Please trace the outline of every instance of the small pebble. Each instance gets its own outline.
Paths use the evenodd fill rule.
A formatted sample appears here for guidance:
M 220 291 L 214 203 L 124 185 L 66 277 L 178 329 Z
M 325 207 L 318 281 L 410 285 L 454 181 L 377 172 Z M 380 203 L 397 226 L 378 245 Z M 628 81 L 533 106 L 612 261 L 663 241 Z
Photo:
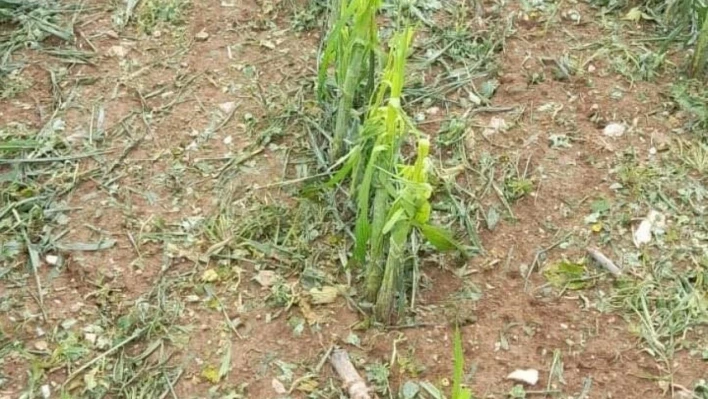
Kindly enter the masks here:
M 204 30 L 202 30 L 195 35 L 195 39 L 199 41 L 205 41 L 209 38 L 209 34 Z
M 603 132 L 605 136 L 612 137 L 620 137 L 625 134 L 626 128 L 623 124 L 617 123 L 610 123 L 604 128 Z
M 39 350 L 40 351 L 46 351 L 48 348 L 48 344 L 46 341 L 40 340 L 41 341 L 36 341 L 34 344 L 35 349 Z
M 92 333 L 87 333 L 83 336 L 85 340 L 93 345 L 96 343 L 97 339 L 97 335 Z
M 49 399 L 51 395 L 51 393 L 49 385 L 45 385 L 42 385 L 40 389 L 41 394 L 44 399 Z
M 120 58 L 124 58 L 127 54 L 128 51 L 123 47 L 121 46 L 111 46 L 108 52 L 109 55 L 115 57 Z

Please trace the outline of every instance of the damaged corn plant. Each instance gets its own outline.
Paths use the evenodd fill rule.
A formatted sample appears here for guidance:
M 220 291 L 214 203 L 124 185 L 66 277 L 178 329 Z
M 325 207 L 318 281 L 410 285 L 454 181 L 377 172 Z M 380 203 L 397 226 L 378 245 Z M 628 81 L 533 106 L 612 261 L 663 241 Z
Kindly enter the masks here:
M 693 78 L 700 78 L 705 77 L 706 67 L 708 63 L 708 2 L 704 0 L 645 0 L 637 2 L 598 0 L 592 0 L 593 3 L 609 10 L 613 10 L 633 6 L 626 14 L 625 19 L 637 21 L 641 19 L 654 21 L 659 25 L 662 38 L 668 41 L 677 40 L 694 47 L 688 67 L 688 75 Z
M 701 25 L 700 32 L 697 39 L 696 49 L 693 56 L 690 72 L 693 77 L 703 76 L 705 72 L 708 61 L 708 3 L 700 9 L 699 16 Z
M 344 145 L 347 134 L 352 130 L 352 116 L 355 112 L 355 100 L 360 99 L 368 99 L 373 88 L 375 79 L 375 52 L 378 47 L 378 30 L 376 22 L 376 16 L 381 6 L 381 0 L 335 0 L 332 5 L 329 31 L 318 68 L 318 99 L 325 104 L 334 97 L 327 89 L 327 78 L 333 69 L 334 83 L 337 92 L 335 118 L 329 153 L 332 161 L 340 157 L 346 150 Z
M 22 67 L 22 62 L 13 62 L 12 57 L 15 52 L 23 48 L 30 47 L 27 43 L 32 43 L 31 49 L 48 51 L 40 44 L 46 39 L 52 37 L 69 44 L 74 39 L 73 26 L 71 26 L 71 18 L 63 18 L 77 12 L 79 7 L 66 5 L 56 1 L 0 0 L 0 26 L 7 27 L 0 32 L 0 88 L 7 82 L 3 81 L 9 73 Z M 61 57 L 67 55 L 59 51 L 53 51 L 52 54 Z
M 668 37 L 673 38 L 682 33 L 688 32 L 688 37 L 687 42 L 695 46 L 688 70 L 689 77 L 699 78 L 704 76 L 708 53 L 708 3 L 704 0 L 677 0 L 669 2 L 652 0 L 645 2 L 645 6 L 650 14 L 657 15 L 660 23 L 667 27 L 672 27 Z
M 430 150 L 430 141 L 417 130 L 402 108 L 402 94 L 405 81 L 405 70 L 408 53 L 414 34 L 413 29 L 407 27 L 392 39 L 390 52 L 378 85 L 370 100 L 368 110 L 354 145 L 344 158 L 341 168 L 328 183 L 332 186 L 349 181 L 349 190 L 356 205 L 356 217 L 354 229 L 355 242 L 349 265 L 363 269 L 365 276 L 365 291 L 367 300 L 374 303 L 374 319 L 389 323 L 396 309 L 400 310 L 406 303 L 406 288 L 415 284 L 407 284 L 404 277 L 413 275 L 407 269 L 416 253 L 418 237 L 424 237 L 439 250 L 462 248 L 446 230 L 430 223 L 432 186 L 429 182 L 430 163 L 428 157 Z M 411 139 L 415 140 L 416 156 L 413 164 L 404 164 L 403 147 Z

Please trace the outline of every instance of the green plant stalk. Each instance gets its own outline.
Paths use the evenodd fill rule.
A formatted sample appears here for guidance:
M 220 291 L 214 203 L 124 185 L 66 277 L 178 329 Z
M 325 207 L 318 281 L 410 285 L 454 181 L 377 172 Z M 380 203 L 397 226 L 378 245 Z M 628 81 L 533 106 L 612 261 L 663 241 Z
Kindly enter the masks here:
M 708 10 L 704 17 L 699 37 L 696 45 L 696 49 L 693 58 L 691 68 L 691 77 L 699 77 L 703 74 L 708 58 Z
M 373 203 L 372 232 L 370 240 L 370 251 L 366 274 L 366 297 L 369 302 L 375 302 L 382 282 L 384 267 L 385 243 L 383 231 L 386 221 L 386 213 L 390 206 L 389 201 L 389 195 L 384 187 L 378 187 L 376 190 Z
M 341 18 L 343 14 L 342 1 L 344 0 L 330 0 L 330 12 L 327 25 L 327 31 L 332 31 L 337 22 L 337 20 Z
M 394 39 L 394 48 L 390 54 L 382 85 L 373 102 L 378 108 L 377 115 L 368 120 L 384 126 L 383 130 L 379 131 L 373 149 L 384 148 L 375 160 L 377 166 L 375 179 L 376 187 L 372 206 L 373 210 L 369 251 L 369 261 L 366 273 L 366 295 L 368 299 L 376 302 L 375 316 L 381 320 L 389 319 L 392 310 L 396 289 L 399 285 L 402 260 L 407 242 L 407 236 L 411 229 L 410 223 L 404 222 L 407 226 L 402 232 L 403 227 L 390 234 L 386 232 L 386 225 L 392 209 L 390 187 L 397 163 L 400 158 L 400 147 L 408 131 L 400 99 L 405 79 L 405 65 L 407 53 L 413 33 L 411 29 L 407 29 Z M 379 107 L 384 101 L 384 94 L 390 90 L 388 100 L 385 107 Z M 389 243 L 388 248 L 388 259 L 385 254 L 387 238 Z
M 431 144 L 427 138 L 419 138 L 417 145 L 417 155 L 415 163 L 411 165 L 401 166 L 395 180 L 399 186 L 395 201 L 389 209 L 386 222 L 383 228 L 383 234 L 390 232 L 388 255 L 374 310 L 376 319 L 383 322 L 390 321 L 397 292 L 403 288 L 402 279 L 405 263 L 405 259 L 410 247 L 408 240 L 414 228 L 430 241 L 435 247 L 441 250 L 457 249 L 461 247 L 446 230 L 429 224 L 432 207 L 429 201 L 433 189 L 428 181 L 427 163 Z M 400 292 L 401 298 L 406 293 Z M 381 176 L 386 174 L 383 170 Z M 368 288 L 374 287 L 372 283 Z
M 462 379 L 464 371 L 464 358 L 459 326 L 455 325 L 455 333 L 453 343 L 453 362 L 454 360 L 453 375 L 452 398 L 455 399 L 460 396 Z
M 350 166 L 354 172 L 360 168 L 360 163 L 366 162 L 366 166 L 362 179 L 356 187 L 357 195 L 357 219 L 355 229 L 355 244 L 353 257 L 356 262 L 361 264 L 365 263 L 367 246 L 371 247 L 370 241 L 372 234 L 377 234 L 378 241 L 383 233 L 380 230 L 373 232 L 370 220 L 371 191 L 374 183 L 378 184 L 375 194 L 379 199 L 379 205 L 384 205 L 384 192 L 376 193 L 380 190 L 385 190 L 389 176 L 393 171 L 400 154 L 400 144 L 407 131 L 400 103 L 400 98 L 405 77 L 403 67 L 412 35 L 412 30 L 408 29 L 394 38 L 394 48 L 390 53 L 383 81 L 370 103 L 370 110 L 364 123 L 360 145 L 353 149 L 349 154 L 358 154 L 362 152 L 367 155 L 359 157 L 358 164 Z M 379 222 L 383 216 L 378 212 L 388 213 L 388 209 L 375 209 L 378 227 L 384 224 Z M 390 90 L 390 97 L 384 106 L 385 96 Z M 358 178 L 353 171 L 352 178 Z M 369 292 L 376 291 L 373 286 Z M 379 280 L 373 277 L 371 282 Z
M 385 229 L 387 218 L 391 208 L 390 197 L 388 190 L 390 175 L 395 168 L 396 161 L 400 155 L 401 136 L 405 133 L 405 126 L 401 126 L 401 110 L 397 106 L 397 101 L 389 99 L 389 104 L 382 110 L 385 115 L 383 122 L 386 128 L 377 137 L 368 169 L 375 173 L 371 182 L 375 182 L 376 188 L 374 193 L 372 222 L 370 226 L 369 247 L 369 260 L 366 272 L 366 294 L 370 301 L 376 299 L 380 290 L 384 271 Z M 360 194 L 366 192 L 367 198 L 364 200 L 368 203 L 368 187 L 371 183 L 364 184 L 365 190 L 361 190 Z M 377 123 L 381 123 L 380 117 L 370 119 Z M 364 209 L 359 211 L 367 210 L 366 216 L 368 221 L 368 206 Z
M 422 218 L 427 220 L 429 213 L 429 205 L 427 198 L 429 191 L 425 188 L 421 189 L 420 185 L 426 186 L 427 182 L 427 176 L 425 166 L 430 147 L 430 143 L 426 138 L 418 141 L 416 161 L 413 166 L 404 166 L 399 176 L 404 179 L 395 202 L 388 212 L 388 220 L 381 232 L 386 233 L 388 225 L 393 223 L 392 231 L 389 240 L 389 250 L 383 275 L 378 292 L 375 307 L 375 319 L 386 322 L 390 320 L 393 311 L 396 294 L 402 285 L 401 280 L 409 245 L 408 240 L 410 236 L 414 222 Z M 389 106 L 389 111 L 398 116 L 396 107 Z M 385 187 L 380 189 L 376 194 L 387 195 Z
M 336 113 L 334 131 L 329 153 L 330 161 L 334 162 L 344 153 L 346 136 L 349 129 L 355 100 L 362 94 L 365 99 L 369 97 L 375 71 L 366 69 L 375 65 L 374 49 L 378 46 L 378 30 L 375 17 L 382 4 L 381 0 L 338 0 L 333 4 L 329 23 L 331 27 L 329 35 L 319 68 L 318 87 L 318 95 L 321 101 L 325 99 L 325 80 L 330 66 L 334 65 L 335 81 L 340 91 Z M 368 74 L 368 81 L 364 93 L 360 87 L 366 78 Z
M 408 240 L 411 229 L 411 224 L 406 221 L 400 221 L 392 232 L 389 241 L 389 250 L 383 277 L 374 308 L 374 315 L 377 320 L 388 323 L 391 319 L 396 295 L 403 269 Z
M 401 106 L 401 97 L 405 80 L 405 65 L 413 33 L 412 29 L 408 28 L 395 36 L 380 83 L 371 97 L 368 111 L 355 146 L 348 153 L 346 161 L 328 184 L 337 184 L 350 175 L 352 182 L 351 192 L 356 192 L 357 217 L 354 230 L 355 244 L 350 265 L 366 265 L 365 276 L 365 289 L 367 299 L 375 303 L 374 316 L 384 321 L 391 316 L 397 292 L 402 286 L 401 279 L 409 236 L 412 230 L 417 208 L 411 202 L 399 198 L 421 190 L 414 184 L 408 184 L 406 176 L 399 175 L 410 168 L 420 175 L 430 144 L 425 145 L 425 153 L 413 166 L 397 169 L 401 158 L 401 145 L 409 133 L 416 130 L 408 120 Z M 357 57 L 356 62 L 362 65 L 366 59 Z M 339 71 L 338 77 L 348 73 Z
M 375 174 L 376 166 L 376 161 L 381 148 L 379 147 L 373 149 L 368 159 L 361 183 L 358 185 L 357 194 L 357 218 L 355 224 L 355 242 L 353 254 L 354 261 L 359 265 L 365 264 L 366 256 L 366 251 L 371 235 L 371 224 L 369 219 L 370 203 L 370 194 Z
M 366 88 L 364 92 L 364 97 L 369 98 L 374 91 L 375 86 L 376 74 L 376 55 L 374 51 L 370 51 L 369 54 L 368 77 Z
M 357 45 L 354 49 L 354 53 L 351 59 L 347 70 L 342 89 L 342 93 L 339 101 L 330 157 L 330 161 L 334 162 L 342 155 L 344 144 L 344 139 L 348 130 L 356 90 L 360 83 L 361 79 L 362 62 L 364 55 L 364 47 Z

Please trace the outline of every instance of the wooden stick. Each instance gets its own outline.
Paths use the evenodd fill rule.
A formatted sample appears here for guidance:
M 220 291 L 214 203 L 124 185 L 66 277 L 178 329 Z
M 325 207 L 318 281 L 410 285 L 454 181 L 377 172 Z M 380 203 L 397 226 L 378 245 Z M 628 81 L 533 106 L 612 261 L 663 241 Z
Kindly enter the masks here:
M 615 264 L 615 263 L 603 254 L 597 249 L 592 247 L 587 248 L 587 252 L 593 260 L 594 260 L 609 272 L 615 277 L 619 277 L 622 273 L 620 269 Z
M 335 349 L 330 358 L 330 362 L 340 378 L 343 382 L 344 388 L 351 399 L 371 399 L 368 388 L 366 384 L 352 364 L 346 351 L 342 349 Z

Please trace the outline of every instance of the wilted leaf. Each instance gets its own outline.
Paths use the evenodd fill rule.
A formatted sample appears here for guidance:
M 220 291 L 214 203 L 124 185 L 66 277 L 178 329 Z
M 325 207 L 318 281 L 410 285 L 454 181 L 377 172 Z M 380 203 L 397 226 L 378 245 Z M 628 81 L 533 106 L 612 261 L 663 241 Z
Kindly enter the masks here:
M 274 285 L 277 281 L 279 277 L 275 271 L 265 270 L 260 270 L 254 279 L 257 282 L 263 287 L 270 287 Z
M 416 226 L 427 240 L 440 251 L 457 250 L 466 255 L 466 251 L 462 245 L 457 241 L 454 238 L 450 232 L 442 228 L 429 224 L 417 224 Z
M 319 386 L 318 381 L 311 377 L 302 380 L 299 382 L 296 389 L 299 391 L 307 393 L 311 393 L 315 391 L 318 387 Z
M 495 79 L 491 80 L 489 80 L 482 83 L 480 90 L 480 94 L 486 99 L 491 99 L 494 94 L 499 86 L 501 84 Z
M 103 250 L 108 249 L 112 247 L 116 244 L 116 240 L 110 239 L 105 240 L 94 243 L 68 243 L 66 244 L 58 243 L 55 245 L 57 249 L 65 251 L 79 251 L 90 252 Z
M 427 392 L 434 399 L 444 399 L 445 397 L 441 391 L 436 387 L 432 384 L 426 381 L 421 381 L 420 384 L 421 388 Z
M 638 7 L 634 7 L 628 12 L 627 13 L 622 19 L 634 22 L 637 22 L 641 20 L 642 16 L 642 12 L 640 8 Z
M 297 316 L 293 316 L 288 319 L 288 325 L 292 328 L 294 336 L 300 336 L 304 330 L 305 324 L 305 320 L 301 317 Z
M 486 220 L 487 228 L 491 231 L 493 231 L 497 225 L 500 220 L 500 215 L 498 211 L 495 207 L 490 207 L 487 212 Z
M 570 139 L 567 135 L 559 134 L 552 134 L 549 138 L 550 143 L 550 147 L 554 149 L 565 148 L 570 148 L 572 147 Z
M 511 389 L 509 393 L 509 397 L 516 399 L 522 399 L 527 397 L 527 393 L 522 385 L 517 384 Z
M 7 260 L 11 260 L 17 257 L 21 252 L 22 248 L 22 244 L 18 241 L 10 239 L 0 243 L 0 262 Z
M 592 201 L 591 207 L 592 211 L 599 214 L 610 210 L 611 206 L 609 201 L 606 199 L 600 199 L 593 202 Z
M 99 368 L 95 368 L 90 371 L 84 375 L 84 381 L 85 387 L 87 391 L 91 391 L 95 389 L 98 385 L 97 381 L 96 380 L 96 374 Z
M 643 20 L 652 21 L 656 19 L 651 15 L 647 13 L 641 11 L 639 7 L 635 7 L 629 11 L 625 16 L 623 19 L 625 20 L 629 20 L 634 22 L 638 22 L 643 19 Z
M 406 381 L 403 386 L 401 390 L 402 396 L 405 399 L 415 399 L 420 391 L 420 386 L 416 383 L 412 381 Z
M 598 222 L 600 217 L 600 214 L 596 212 L 593 212 L 585 217 L 584 219 L 584 223 L 587 224 L 594 224 Z
M 338 293 L 338 288 L 331 286 L 325 286 L 320 289 L 316 288 L 312 288 L 309 292 L 312 298 L 312 304 L 317 305 L 327 304 L 332 303 L 337 299 Z
M 277 360 L 279 361 L 275 361 L 275 365 L 280 369 L 281 373 L 279 379 L 284 381 L 289 382 L 293 381 L 294 377 L 294 373 L 298 366 L 294 364 L 283 361 Z
M 588 285 L 588 281 L 584 281 L 583 278 L 586 270 L 584 265 L 567 261 L 562 261 L 545 269 L 543 273 L 547 280 L 556 288 L 567 288 L 573 290 L 583 289 Z
M 360 346 L 361 342 L 360 337 L 354 333 L 352 332 L 351 331 L 345 340 L 346 344 L 347 343 L 354 346 Z
M 386 223 L 383 229 L 383 234 L 387 234 L 392 230 L 396 223 L 404 219 L 405 217 L 405 213 L 403 209 L 398 209 L 389 219 Z
M 663 231 L 665 223 L 665 216 L 657 211 L 651 210 L 647 216 L 642 221 L 633 234 L 633 239 L 634 243 L 638 248 L 651 242 L 653 234 L 656 230 Z
M 601 222 L 596 222 L 598 223 L 594 223 L 591 227 L 591 230 L 596 233 L 602 231 L 603 227 L 603 223 Z
M 415 217 L 414 215 L 414 220 L 419 223 L 427 223 L 430 218 L 431 212 L 432 212 L 432 208 L 431 204 L 427 201 L 425 201 L 417 210 Z
M 208 269 L 203 272 L 203 273 L 201 277 L 201 281 L 208 283 L 210 283 L 215 282 L 219 280 L 219 277 L 217 273 L 214 269 Z
M 219 372 L 215 366 L 211 365 L 206 365 L 203 369 L 201 373 L 201 377 L 207 381 L 213 384 L 215 384 L 219 383 L 220 379 Z
M 304 317 L 309 325 L 320 324 L 323 320 L 323 318 L 315 312 L 312 309 L 309 303 L 303 298 L 297 303 Z
M 221 378 L 226 377 L 229 372 L 231 369 L 231 364 L 232 350 L 230 342 L 226 350 L 222 359 L 221 366 L 219 370 L 219 377 Z

